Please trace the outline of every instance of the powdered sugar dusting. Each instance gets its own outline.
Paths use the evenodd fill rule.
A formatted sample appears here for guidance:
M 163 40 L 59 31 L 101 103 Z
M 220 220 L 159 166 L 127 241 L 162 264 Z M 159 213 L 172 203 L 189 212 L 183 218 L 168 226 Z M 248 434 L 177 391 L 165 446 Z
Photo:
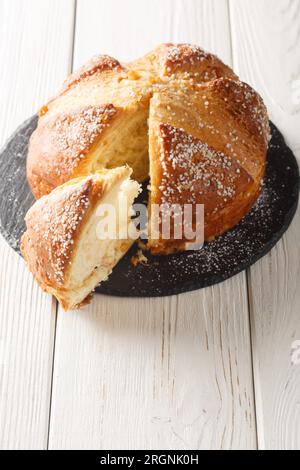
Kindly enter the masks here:
M 166 61 L 170 64 L 181 64 L 179 65 L 189 64 L 193 65 L 198 62 L 207 60 L 212 55 L 202 49 L 198 46 L 190 44 L 174 44 L 167 47 L 166 57 Z
M 160 124 L 158 134 L 161 144 L 160 161 L 163 172 L 159 188 L 161 192 L 161 199 L 163 203 L 173 202 L 180 200 L 180 194 L 183 194 L 184 203 L 189 203 L 194 204 L 201 201 L 207 204 L 208 208 L 212 205 L 207 200 L 213 196 L 213 210 L 216 211 L 225 205 L 227 202 L 235 197 L 241 179 L 245 177 L 245 173 L 231 157 L 215 150 L 211 148 L 205 143 L 193 137 L 180 129 L 167 125 Z
M 76 168 L 81 160 L 85 157 L 91 147 L 104 130 L 110 125 L 111 120 L 116 113 L 115 107 L 111 104 L 107 105 L 93 107 L 89 106 L 80 110 L 67 115 L 63 114 L 56 117 L 52 125 L 53 132 L 50 133 L 52 143 L 63 158 L 61 165 L 56 167 L 56 171 L 59 176 L 64 170 L 65 165 L 69 173 L 70 168 Z
M 88 178 L 81 183 L 74 187 L 66 188 L 62 194 L 58 192 L 43 198 L 37 202 L 33 209 L 29 211 L 26 218 L 28 230 L 28 237 L 29 243 L 33 245 L 33 250 L 43 261 L 43 265 L 47 267 L 47 274 L 49 279 L 60 285 L 64 282 L 66 272 L 71 260 L 75 236 L 76 232 L 84 217 L 90 205 L 89 194 L 89 188 L 92 178 Z
M 255 132 L 252 132 L 254 136 L 258 136 L 264 143 L 267 147 L 268 142 L 270 139 L 270 131 L 267 110 L 260 95 L 246 83 L 239 81 L 227 81 L 225 86 L 228 90 L 228 95 L 227 100 L 235 110 L 237 110 L 239 115 L 246 118 L 245 122 L 250 123 L 255 126 Z M 215 82 L 216 89 L 219 86 L 220 82 Z

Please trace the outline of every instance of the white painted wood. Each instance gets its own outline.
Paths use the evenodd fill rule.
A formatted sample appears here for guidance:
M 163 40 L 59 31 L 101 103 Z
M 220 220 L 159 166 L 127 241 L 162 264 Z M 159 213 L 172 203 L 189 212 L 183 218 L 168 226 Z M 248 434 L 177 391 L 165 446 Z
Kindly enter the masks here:
M 108 2 L 93 0 L 78 0 L 77 7 L 77 18 L 74 57 L 74 65 L 78 67 L 94 54 L 105 53 L 126 61 L 142 56 L 160 43 L 169 41 L 195 43 L 217 54 L 229 63 L 231 62 L 231 48 L 229 34 L 229 23 L 227 3 L 225 0 L 218 1 L 200 0 L 154 0 L 150 2 L 146 0 L 112 0 Z
M 0 449 L 46 448 L 47 442 L 55 321 L 56 303 L 50 296 L 43 294 L 28 272 L 22 259 L 7 246 L 4 240 L 0 237 Z M 72 38 L 73 1 L 47 0 L 1 0 L 0 5 L 0 61 L 1 65 L 0 82 L 0 146 L 20 122 L 35 112 L 42 103 L 59 85 L 69 69 Z
M 56 303 L 50 297 L 42 293 L 29 274 L 22 259 L 10 249 L 1 237 L 0 244 L 0 360 L 0 449 L 12 449 L 45 448 L 47 440 L 51 379 Z
M 251 448 L 257 446 L 254 414 L 252 373 L 245 273 L 221 285 L 196 292 L 168 298 L 148 299 L 122 299 L 97 295 L 91 305 L 80 312 L 65 313 L 59 309 L 58 316 L 49 442 L 50 448 L 136 449 Z M 112 1 L 78 0 L 75 48 L 75 68 L 95 53 L 109 53 L 124 61 L 141 55 L 161 41 L 184 41 L 201 44 L 211 50 L 218 52 L 225 61 L 231 62 L 230 40 L 227 1 L 173 0 L 142 0 Z
M 259 446 L 268 449 L 300 449 L 300 364 L 296 365 L 291 362 L 292 345 L 296 340 L 300 340 L 300 245 L 299 241 L 300 225 L 300 210 L 287 233 L 272 252 L 251 268 L 249 280 L 254 368 Z M 230 2 L 233 45 L 233 54 L 236 71 L 247 81 L 259 89 L 267 104 L 272 120 L 282 131 L 294 149 L 300 162 L 300 1 L 243 0 Z
M 247 307 L 244 292 L 236 280 L 231 280 L 222 285 L 205 291 L 158 299 L 119 299 L 100 295 L 90 307 L 81 312 L 59 313 L 57 330 L 50 438 L 50 448 L 143 449 L 185 449 L 252 448 L 255 443 L 255 424 L 249 363 L 249 336 L 248 325 L 243 319 Z
M 234 66 L 240 77 L 256 87 L 267 103 L 271 118 L 282 131 L 289 142 L 295 150 L 300 150 L 300 134 L 299 130 L 300 110 L 300 73 L 299 68 L 300 4 L 299 0 L 279 0 L 275 2 L 271 0 L 247 0 L 243 2 L 236 0 L 230 0 L 231 11 Z

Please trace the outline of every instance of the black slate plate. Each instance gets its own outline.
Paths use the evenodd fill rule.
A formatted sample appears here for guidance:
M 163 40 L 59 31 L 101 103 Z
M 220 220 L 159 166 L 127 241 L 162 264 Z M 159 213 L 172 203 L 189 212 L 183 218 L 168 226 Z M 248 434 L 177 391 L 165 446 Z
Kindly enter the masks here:
M 208 286 L 223 281 L 248 267 L 268 252 L 286 231 L 296 211 L 299 194 L 299 172 L 296 160 L 277 128 L 271 123 L 272 137 L 269 148 L 267 169 L 263 191 L 254 208 L 236 227 L 211 243 L 205 244 L 202 250 L 166 256 L 153 257 L 147 252 L 148 263 L 133 267 L 130 260 L 138 248 L 135 244 L 114 270 L 109 279 L 97 288 L 97 292 L 119 296 L 141 297 L 146 296 L 161 296 L 175 294 Z M 26 181 L 26 159 L 28 140 L 37 123 L 37 117 L 33 116 L 19 127 L 0 153 L 0 173 L 1 177 L 0 198 L 0 230 L 11 247 L 19 253 L 19 242 L 21 234 L 25 231 L 24 215 L 34 201 Z

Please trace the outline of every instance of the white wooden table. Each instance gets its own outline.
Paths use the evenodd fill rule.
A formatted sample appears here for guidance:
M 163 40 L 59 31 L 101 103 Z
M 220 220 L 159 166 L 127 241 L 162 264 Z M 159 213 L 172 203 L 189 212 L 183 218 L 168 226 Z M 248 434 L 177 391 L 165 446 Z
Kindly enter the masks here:
M 64 313 L 50 296 L 42 292 L 28 272 L 22 259 L 0 239 L 0 448 L 68 449 L 73 448 L 118 449 L 300 449 L 300 360 L 292 360 L 292 346 L 300 337 L 300 221 L 299 210 L 289 231 L 270 253 L 249 270 L 217 286 L 173 297 L 149 299 L 122 299 L 97 295 L 90 306 L 79 312 Z M 300 159 L 300 0 L 69 0 L 0 0 L 0 144 L 4 142 L 18 124 L 35 112 L 60 86 L 67 74 L 95 53 L 106 53 L 125 61 L 143 54 L 160 42 L 192 42 L 216 53 L 226 62 L 233 65 L 240 77 L 258 89 L 266 101 L 272 118 Z

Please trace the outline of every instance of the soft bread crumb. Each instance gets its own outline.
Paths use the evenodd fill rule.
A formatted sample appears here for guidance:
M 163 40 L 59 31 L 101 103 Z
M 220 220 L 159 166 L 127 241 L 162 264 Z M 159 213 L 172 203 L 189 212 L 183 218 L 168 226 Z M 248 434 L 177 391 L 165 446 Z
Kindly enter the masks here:
M 132 256 L 130 261 L 132 265 L 136 267 L 139 264 L 146 264 L 148 263 L 148 259 L 144 254 L 141 249 L 138 249 L 137 253 L 133 256 Z

